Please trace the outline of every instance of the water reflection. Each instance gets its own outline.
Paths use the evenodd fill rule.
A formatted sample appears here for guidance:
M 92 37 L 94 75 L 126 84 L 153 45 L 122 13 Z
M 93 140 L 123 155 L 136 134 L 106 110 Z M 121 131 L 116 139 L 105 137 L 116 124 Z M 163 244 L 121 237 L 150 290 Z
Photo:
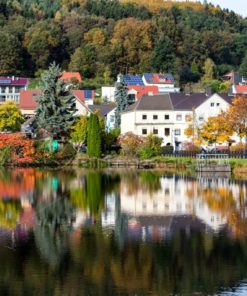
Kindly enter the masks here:
M 32 295 L 33 291 L 39 291 L 40 295 L 169 295 L 177 294 L 190 295 L 194 293 L 231 295 L 233 290 L 236 296 L 246 289 L 245 280 L 247 276 L 247 255 L 246 218 L 247 185 L 245 181 L 238 182 L 227 178 L 202 177 L 198 178 L 180 177 L 159 172 L 141 171 L 102 172 L 81 170 L 51 171 L 28 169 L 0 171 L 0 258 L 1 262 L 0 277 L 0 295 L 19 295 L 25 293 Z M 15 284 L 9 286 L 10 281 Z

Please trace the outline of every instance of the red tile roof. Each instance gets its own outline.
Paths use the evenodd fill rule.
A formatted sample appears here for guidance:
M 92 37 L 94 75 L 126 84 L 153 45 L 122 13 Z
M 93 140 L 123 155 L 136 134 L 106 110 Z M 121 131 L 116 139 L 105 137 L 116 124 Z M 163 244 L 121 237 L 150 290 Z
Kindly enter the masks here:
M 23 109 L 33 110 L 34 109 L 37 107 L 37 103 L 35 102 L 35 98 L 42 93 L 41 92 L 40 90 L 21 90 L 20 93 L 20 108 Z
M 135 86 L 128 86 L 128 89 L 131 90 L 135 90 L 137 93 L 137 100 L 141 99 L 144 95 L 149 95 L 147 94 L 152 93 L 154 95 L 159 93 L 159 90 L 157 86 L 141 86 L 137 85 Z
M 65 82 L 69 82 L 73 79 L 75 79 L 79 81 L 77 82 L 82 82 L 81 76 L 79 72 L 63 72 L 62 77 L 61 75 L 60 80 L 64 80 Z
M 247 85 L 237 85 L 235 87 L 237 95 L 238 94 L 247 94 Z
M 21 109 L 33 110 L 37 107 L 37 103 L 35 101 L 36 97 L 41 94 L 41 91 L 39 90 L 21 90 L 20 95 L 20 104 L 19 104 Z M 85 100 L 85 91 L 83 90 L 72 90 L 73 95 L 81 102 L 84 102 Z

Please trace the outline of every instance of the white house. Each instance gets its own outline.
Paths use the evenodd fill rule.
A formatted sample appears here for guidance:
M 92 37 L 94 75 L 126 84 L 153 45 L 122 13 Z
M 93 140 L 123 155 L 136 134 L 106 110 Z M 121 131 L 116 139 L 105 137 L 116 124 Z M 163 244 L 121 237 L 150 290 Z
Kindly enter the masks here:
M 98 111 L 100 116 L 104 119 L 106 128 L 108 131 L 115 128 L 115 112 L 116 106 L 111 104 L 103 104 L 99 105 L 90 105 L 87 107 L 91 110 L 90 111 L 94 113 L 94 112 Z
M 154 86 L 158 87 L 159 93 L 176 93 L 180 91 L 180 89 L 175 86 L 175 81 L 173 75 L 169 74 L 155 73 L 144 73 L 142 79 L 144 83 L 144 85 L 149 86 Z
M 197 122 L 202 123 L 210 117 L 218 115 L 223 110 L 227 110 L 231 103 L 232 97 L 225 94 L 220 95 L 216 94 L 209 96 L 204 93 L 193 94 L 189 95 L 180 93 L 171 93 L 167 94 L 150 96 L 144 96 L 137 102 L 131 105 L 121 116 L 121 133 L 132 132 L 138 135 L 146 136 L 151 133 L 163 139 L 163 145 L 171 145 L 177 148 L 182 144 L 180 143 L 188 142 L 188 138 L 185 134 L 185 129 L 188 127 L 189 121 L 195 111 Z
M 26 117 L 30 117 L 34 115 L 35 114 L 35 110 L 37 106 L 36 99 L 41 93 L 41 91 L 39 90 L 22 90 L 20 93 L 20 97 L 19 106 L 22 114 Z M 76 115 L 86 115 L 91 112 L 90 111 L 88 107 L 86 102 L 88 101 L 92 103 L 94 101 L 90 99 L 87 99 L 85 95 L 85 91 L 81 90 L 72 90 L 72 94 L 75 96 L 76 102 L 76 108 L 77 110 Z
M 19 77 L 11 76 L 13 77 L 0 77 L 0 102 L 11 101 L 18 103 L 20 98 L 20 94 L 21 90 L 26 90 L 29 82 L 27 78 Z
M 102 99 L 103 98 L 108 98 L 106 99 L 110 102 L 115 102 L 114 93 L 115 95 L 115 87 L 109 86 L 105 86 L 101 88 Z

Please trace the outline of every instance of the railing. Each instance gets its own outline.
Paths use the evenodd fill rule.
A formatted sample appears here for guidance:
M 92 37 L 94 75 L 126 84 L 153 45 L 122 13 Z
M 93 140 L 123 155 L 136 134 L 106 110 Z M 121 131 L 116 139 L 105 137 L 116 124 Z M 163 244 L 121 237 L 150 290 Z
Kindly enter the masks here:
M 197 158 L 198 152 L 192 151 L 177 151 L 179 152 L 168 153 L 164 153 L 164 156 L 171 157 L 184 157 Z M 219 155 L 223 154 L 228 156 L 228 158 L 243 159 L 247 158 L 247 154 L 243 151 L 244 152 L 238 151 L 232 152 L 225 150 L 227 151 L 222 151 L 222 153 L 217 154 L 216 152 L 215 155 Z M 209 155 L 212 153 L 204 153 L 206 154 L 201 154 L 204 155 Z

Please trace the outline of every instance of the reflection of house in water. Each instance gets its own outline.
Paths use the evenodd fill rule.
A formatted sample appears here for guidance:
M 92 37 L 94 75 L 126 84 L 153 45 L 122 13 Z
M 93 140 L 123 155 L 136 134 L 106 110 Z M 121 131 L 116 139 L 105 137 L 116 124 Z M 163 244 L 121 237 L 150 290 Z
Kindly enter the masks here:
M 196 217 L 208 226 L 214 230 L 218 230 L 222 225 L 226 223 L 225 219 L 216 212 L 211 211 L 207 204 L 200 195 L 197 194 L 197 188 L 198 184 L 197 181 L 193 180 L 178 178 L 174 176 L 170 178 L 165 177 L 160 179 L 161 185 L 161 189 L 151 195 L 140 189 L 133 194 L 129 194 L 125 183 L 121 188 L 121 211 L 127 213 L 133 217 L 148 216 L 183 216 L 192 215 Z
M 188 234 L 193 230 L 198 229 L 205 231 L 218 231 L 228 224 L 227 215 L 223 209 L 216 209 L 210 202 L 218 201 L 218 191 L 229 196 L 235 200 L 237 206 L 240 195 L 246 197 L 246 184 L 237 183 L 227 180 L 201 180 L 172 176 L 170 177 L 160 177 L 160 185 L 153 190 L 149 190 L 141 183 L 136 185 L 139 181 L 135 182 L 135 186 L 133 186 L 133 180 L 122 178 L 120 189 L 120 196 L 108 195 L 105 201 L 105 210 L 102 214 L 101 219 L 103 227 L 115 227 L 115 232 L 118 238 L 122 240 L 127 237 L 147 239 L 160 239 L 171 235 L 178 230 L 183 230 Z
M 114 227 L 116 223 L 116 219 L 117 209 L 116 210 L 117 204 L 116 200 L 117 198 L 115 194 L 107 194 L 105 198 L 105 208 L 101 216 L 101 222 L 103 227 Z

